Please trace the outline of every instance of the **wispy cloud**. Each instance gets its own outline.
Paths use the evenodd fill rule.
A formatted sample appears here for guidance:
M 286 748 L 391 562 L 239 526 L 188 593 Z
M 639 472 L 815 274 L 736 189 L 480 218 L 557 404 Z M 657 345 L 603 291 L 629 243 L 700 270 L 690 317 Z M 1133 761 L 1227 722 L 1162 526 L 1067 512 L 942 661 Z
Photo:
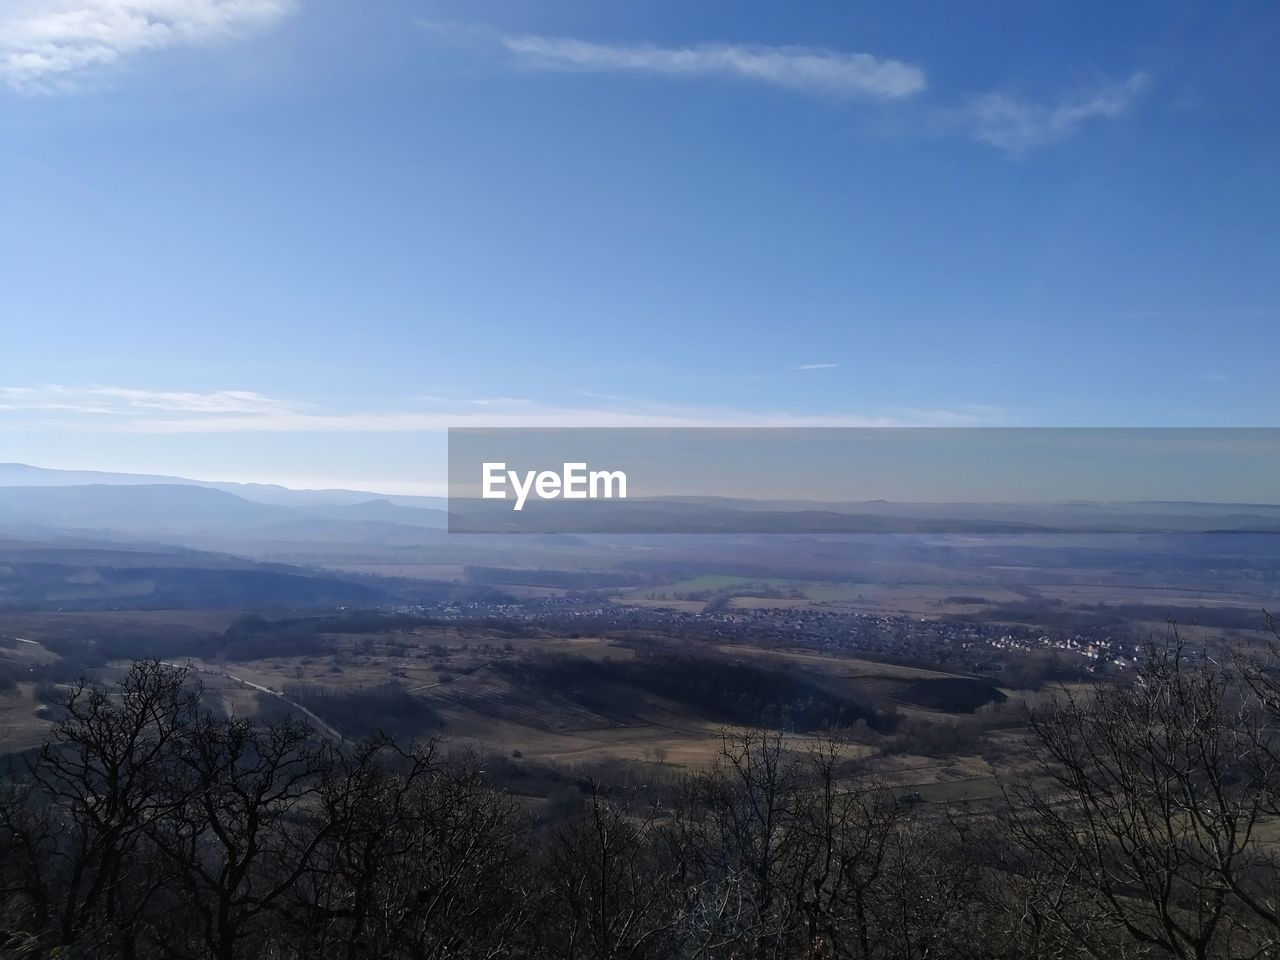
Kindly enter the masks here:
M 133 56 L 151 51 L 201 44 L 272 24 L 295 10 L 295 0 L 5 0 L 0 7 L 0 80 L 19 92 L 36 93 L 63 92 L 78 88 L 86 79 Z
M 1104 86 L 1081 96 L 1064 99 L 1052 104 L 1027 102 L 1005 93 L 988 93 L 970 100 L 967 112 L 968 126 L 973 137 L 977 140 L 1016 154 L 1069 139 L 1084 124 L 1092 120 L 1114 118 L 1125 113 L 1146 86 L 1148 77 L 1142 73 L 1135 73 L 1125 81 Z
M 820 363 L 813 363 L 801 364 L 793 367 L 792 369 L 798 371 L 804 371 L 821 370 L 838 368 L 841 364 L 832 362 L 822 362 Z
M 178 393 L 106 386 L 87 387 L 45 386 L 41 387 L 0 387 L 0 428 L 16 425 L 28 429 L 56 420 L 50 427 L 141 434 L 285 433 L 381 433 L 434 432 L 460 426 L 516 428 L 529 427 L 860 427 L 981 425 L 1001 421 L 1002 413 L 985 408 L 906 410 L 870 414 L 755 411 L 709 407 L 682 406 L 612 398 L 584 406 L 545 404 L 523 399 L 424 401 L 407 402 L 404 409 L 346 412 L 321 411 L 249 391 L 228 390 L 205 393 Z
M 526 408 L 503 410 L 489 409 L 367 412 L 361 413 L 312 413 L 294 412 L 254 416 L 136 419 L 119 426 L 120 430 L 133 433 L 231 433 L 268 432 L 291 433 L 383 433 L 436 432 L 453 427 L 529 428 L 542 427 L 582 427 L 605 428 L 651 427 L 670 428 L 693 427 L 865 427 L 977 425 L 988 421 L 963 411 L 915 411 L 883 415 L 798 413 L 787 411 L 758 411 L 661 405 L 629 405 L 625 407 L 579 407 L 531 404 Z
M 501 44 L 529 67 L 590 72 L 635 72 L 677 76 L 725 76 L 765 83 L 802 92 L 847 98 L 898 99 L 922 92 L 926 86 L 925 72 L 913 64 L 863 53 L 849 53 L 821 48 L 786 46 L 754 46 L 714 43 L 683 47 L 667 47 L 644 44 L 606 44 L 565 37 L 522 35 L 501 37 Z
M 703 42 L 680 47 L 641 42 L 606 43 L 574 37 L 533 34 L 503 34 L 479 25 L 447 21 L 417 20 L 419 27 L 444 41 L 478 51 L 501 48 L 527 69 L 584 73 L 629 73 L 682 78 L 724 77 L 844 100 L 880 101 L 897 107 L 877 113 L 874 127 L 887 135 L 970 138 L 1017 156 L 1071 138 L 1090 122 L 1114 119 L 1129 111 L 1149 81 L 1146 73 L 1136 72 L 1123 81 L 1101 84 L 1058 99 L 1027 99 L 1003 90 L 968 95 L 961 91 L 932 100 L 920 96 L 930 85 L 923 65 L 862 52 L 850 52 L 818 47 Z
M 157 391 L 106 386 L 70 387 L 59 385 L 44 385 L 36 387 L 0 387 L 0 411 L 54 411 L 67 413 L 121 415 L 153 414 L 262 415 L 283 413 L 292 409 L 291 405 L 250 391 L 225 390 L 206 393 Z

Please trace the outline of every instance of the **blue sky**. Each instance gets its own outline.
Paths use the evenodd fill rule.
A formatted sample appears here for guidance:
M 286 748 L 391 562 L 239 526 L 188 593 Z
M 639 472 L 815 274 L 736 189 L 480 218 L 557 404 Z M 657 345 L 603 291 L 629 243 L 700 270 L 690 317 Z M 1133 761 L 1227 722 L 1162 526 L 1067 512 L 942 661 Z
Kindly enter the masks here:
M 445 425 L 1275 425 L 1280 402 L 1280 241 L 1280 9 L 1269 3 L 781 4 L 288 0 L 5 0 L 0 22 L 0 461 L 406 491 L 439 491 Z

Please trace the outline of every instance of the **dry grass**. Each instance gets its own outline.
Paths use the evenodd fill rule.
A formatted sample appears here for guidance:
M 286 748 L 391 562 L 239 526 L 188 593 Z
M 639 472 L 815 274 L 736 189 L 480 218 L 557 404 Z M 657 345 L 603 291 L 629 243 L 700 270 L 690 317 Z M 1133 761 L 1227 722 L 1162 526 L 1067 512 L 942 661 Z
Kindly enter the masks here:
M 233 662 L 209 658 L 192 660 L 210 705 L 234 714 L 252 715 L 268 703 L 257 688 L 278 692 L 299 684 L 342 690 L 382 687 L 390 682 L 424 701 L 444 725 L 437 731 L 454 744 L 585 770 L 608 761 L 633 761 L 668 771 L 701 768 L 713 761 L 721 747 L 722 725 L 694 714 L 691 708 L 633 690 L 619 690 L 619 709 L 604 717 L 555 692 L 530 690 L 496 665 L 534 654 L 554 654 L 594 660 L 633 657 L 636 649 L 602 637 L 502 637 L 473 626 L 428 626 L 402 633 L 329 635 L 333 653 Z M 856 698 L 889 701 L 903 684 L 919 679 L 954 676 L 946 672 L 807 652 L 722 644 L 717 651 L 736 658 L 759 660 L 805 672 L 827 686 Z M 952 788 L 956 797 L 990 794 L 992 768 L 978 757 L 927 758 L 879 757 L 873 762 L 895 789 L 941 797 Z M 41 636 L 96 629 L 210 629 L 233 620 L 233 614 L 176 614 L 38 615 L 22 628 Z M 0 750 L 22 749 L 40 743 L 49 722 L 37 716 L 30 683 L 11 696 L 0 696 Z M 955 717 L 901 704 L 900 714 L 930 722 L 955 724 Z M 0 656 L 52 657 L 37 645 L 21 644 L 21 651 L 0 647 Z M 122 675 L 128 664 L 120 661 L 102 675 L 108 682 Z M 863 755 L 877 752 L 867 745 L 849 746 Z M 795 736 L 792 745 L 801 749 L 810 738 Z
M 48 715 L 48 709 L 35 698 L 35 683 L 20 682 L 12 689 L 0 692 L 0 753 L 18 752 L 39 746 L 47 736 L 51 724 Z

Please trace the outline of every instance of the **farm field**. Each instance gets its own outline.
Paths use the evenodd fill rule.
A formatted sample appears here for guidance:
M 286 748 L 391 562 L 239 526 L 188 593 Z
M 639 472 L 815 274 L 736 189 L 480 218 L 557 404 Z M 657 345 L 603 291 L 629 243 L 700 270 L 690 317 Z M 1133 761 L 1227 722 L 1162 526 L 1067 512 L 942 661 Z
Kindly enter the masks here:
M 0 632 L 25 631 L 23 642 L 0 647 L 0 664 L 49 663 L 69 638 L 89 631 L 119 642 L 175 635 L 190 642 L 190 654 L 165 661 L 190 667 L 202 686 L 205 705 L 218 713 L 251 716 L 293 711 L 335 741 L 355 738 L 383 724 L 402 737 L 444 737 L 452 749 L 469 749 L 569 771 L 588 771 L 602 764 L 633 763 L 656 772 L 701 769 L 716 758 L 723 733 L 747 726 L 672 680 L 705 670 L 764 690 L 786 678 L 816 697 L 890 713 L 909 725 L 905 733 L 866 731 L 847 746 L 847 755 L 865 757 L 882 780 L 896 790 L 932 798 L 991 795 L 993 769 L 977 740 L 938 755 L 914 752 L 935 731 L 944 735 L 971 722 L 963 716 L 925 705 L 918 685 L 977 682 L 954 673 L 864 659 L 730 643 L 704 645 L 691 660 L 682 646 L 600 636 L 564 636 L 537 630 L 526 636 L 475 625 L 436 625 L 382 632 L 325 631 L 321 636 L 287 634 L 269 653 L 240 656 L 234 646 L 218 648 L 219 635 L 238 619 L 228 611 L 155 611 L 142 614 L 28 614 L 6 618 Z M 51 716 L 32 682 L 0 692 L 0 720 L 6 752 L 31 748 L 47 734 Z M 129 660 L 117 657 L 96 670 L 100 681 L 122 677 Z M 800 731 L 789 736 L 796 749 L 805 747 L 810 735 Z M 677 657 L 670 668 L 652 658 Z M 371 713 L 366 728 L 357 722 L 365 710 Z
M 14 686 L 0 692 L 0 754 L 20 752 L 39 746 L 47 734 L 50 726 L 49 709 L 38 699 L 36 683 L 18 682 Z
M 858 612 L 881 615 L 986 617 L 996 621 L 1012 609 L 1039 609 L 1058 616 L 1113 608 L 1146 607 L 1191 623 L 1208 611 L 1254 613 L 1267 606 L 1280 608 L 1280 602 L 1257 586 L 1222 586 L 1207 588 L 1184 585 L 1158 586 L 1142 582 L 1127 583 L 1122 575 L 1081 578 L 1062 571 L 1046 570 L 1031 584 L 1002 583 L 990 575 L 958 576 L 955 571 L 933 583 L 918 573 L 907 582 L 860 580 L 823 581 L 819 580 L 704 575 L 618 593 L 613 600 L 626 605 L 697 612 L 717 607 L 744 610 L 778 609 Z

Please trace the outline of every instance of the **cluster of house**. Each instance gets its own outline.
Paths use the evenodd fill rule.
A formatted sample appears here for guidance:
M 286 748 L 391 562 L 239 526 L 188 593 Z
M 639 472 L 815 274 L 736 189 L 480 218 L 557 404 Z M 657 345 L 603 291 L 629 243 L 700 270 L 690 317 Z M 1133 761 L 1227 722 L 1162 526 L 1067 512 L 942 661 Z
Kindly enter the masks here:
M 723 609 L 706 612 L 633 606 L 569 597 L 543 597 L 515 603 L 457 603 L 433 609 L 416 607 L 402 611 L 459 620 L 491 617 L 538 623 L 559 631 L 585 635 L 645 631 L 697 641 L 739 642 L 802 648 L 835 655 L 872 655 L 972 671 L 998 671 L 1009 656 L 1021 652 L 1046 651 L 1084 660 L 1078 667 L 1086 672 L 1130 668 L 1138 659 L 1141 649 L 1100 628 L 1055 636 L 1036 627 L 987 622 L 975 618 L 943 619 L 907 615 L 804 608 Z

